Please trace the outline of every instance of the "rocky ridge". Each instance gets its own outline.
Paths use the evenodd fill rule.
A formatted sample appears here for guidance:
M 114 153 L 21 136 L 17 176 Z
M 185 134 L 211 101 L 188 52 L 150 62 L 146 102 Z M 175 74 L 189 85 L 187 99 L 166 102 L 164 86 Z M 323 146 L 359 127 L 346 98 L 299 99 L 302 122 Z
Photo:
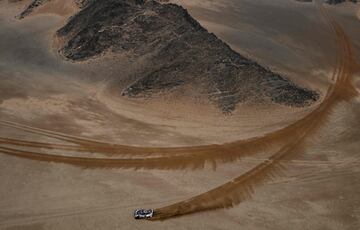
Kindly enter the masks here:
M 297 107 L 309 105 L 318 100 L 319 95 L 315 92 L 296 85 L 289 80 L 232 50 L 228 45 L 206 30 L 180 6 L 173 4 L 164 4 L 151 0 L 81 0 L 77 2 L 82 9 L 76 15 L 72 16 L 64 27 L 58 30 L 57 35 L 64 42 L 59 51 L 65 58 L 74 61 L 83 61 L 97 57 L 105 52 L 110 52 L 114 54 L 124 54 L 133 60 L 141 58 L 144 62 L 144 68 L 136 77 L 136 81 L 124 88 L 119 90 L 122 96 L 133 98 L 148 98 L 181 87 L 185 88 L 190 85 L 198 90 L 199 94 L 206 95 L 210 100 L 218 105 L 224 113 L 230 113 L 235 109 L 237 104 L 249 101 L 270 100 L 275 103 Z

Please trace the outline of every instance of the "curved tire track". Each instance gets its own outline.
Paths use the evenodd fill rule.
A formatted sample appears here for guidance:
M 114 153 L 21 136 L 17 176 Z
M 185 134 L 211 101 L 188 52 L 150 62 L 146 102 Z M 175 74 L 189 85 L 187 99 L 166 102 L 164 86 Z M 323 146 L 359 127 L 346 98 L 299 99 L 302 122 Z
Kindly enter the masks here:
M 354 64 L 350 42 L 340 25 L 320 6 L 321 12 L 336 36 L 338 47 L 339 60 L 334 72 L 335 84 L 329 88 L 321 104 L 309 114 L 291 125 L 263 136 L 219 145 L 213 145 L 189 147 L 150 148 L 146 147 L 135 147 L 101 142 L 23 125 L 7 121 L 0 121 L 0 124 L 32 133 L 37 134 L 76 144 L 77 146 L 25 141 L 2 138 L 0 144 L 64 150 L 97 152 L 106 154 L 129 155 L 142 157 L 134 159 L 129 158 L 121 159 L 73 157 L 26 151 L 5 147 L 0 147 L 0 153 L 38 161 L 64 163 L 89 168 L 95 167 L 144 168 L 158 168 L 169 169 L 191 167 L 196 168 L 202 166 L 207 162 L 212 162 L 215 168 L 217 162 L 227 162 L 236 160 L 243 156 L 263 151 L 274 145 L 286 143 L 281 149 L 265 161 L 246 173 L 225 184 L 207 192 L 186 200 L 156 210 L 157 215 L 153 218 L 160 220 L 196 212 L 221 208 L 227 208 L 239 203 L 252 195 L 256 186 L 260 185 L 284 172 L 284 168 L 280 161 L 290 158 L 303 151 L 304 141 L 308 138 L 326 122 L 333 108 L 340 102 L 347 101 L 354 97 L 357 93 L 351 84 L 351 80 Z
M 250 197 L 254 192 L 256 186 L 261 185 L 279 175 L 283 172 L 284 168 L 280 161 L 285 158 L 290 158 L 304 151 L 304 141 L 325 122 L 333 109 L 338 103 L 349 100 L 358 94 L 351 84 L 351 79 L 354 69 L 354 60 L 352 55 L 351 44 L 346 34 L 338 23 L 332 19 L 330 15 L 320 5 L 320 10 L 332 29 L 335 33 L 338 44 L 339 53 L 341 56 L 341 60 L 335 69 L 336 83 L 330 88 L 324 101 L 314 112 L 307 117 L 308 121 L 306 126 L 301 127 L 295 135 L 294 141 L 291 142 L 261 164 L 242 175 L 227 183 L 207 192 L 183 201 L 161 208 L 155 210 L 156 215 L 153 220 L 162 220 L 192 213 L 222 208 L 228 208 L 240 203 Z

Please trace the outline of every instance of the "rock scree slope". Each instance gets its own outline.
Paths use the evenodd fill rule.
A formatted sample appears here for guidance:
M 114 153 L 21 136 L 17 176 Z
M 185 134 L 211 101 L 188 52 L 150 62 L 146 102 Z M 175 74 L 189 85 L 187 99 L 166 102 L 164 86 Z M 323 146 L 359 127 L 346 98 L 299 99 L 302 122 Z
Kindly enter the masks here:
M 222 111 L 226 113 L 232 112 L 238 103 L 249 101 L 257 101 L 270 100 L 276 103 L 298 107 L 308 105 L 316 101 L 320 97 L 316 92 L 300 87 L 283 77 L 232 50 L 228 45 L 206 30 L 180 6 L 173 4 L 162 4 L 156 1 L 148 0 L 97 0 L 87 1 L 83 8 L 75 15 L 71 17 L 65 26 L 58 30 L 57 34 L 62 42 L 60 53 L 69 60 L 76 61 L 82 61 L 97 57 L 105 52 L 124 54 L 133 60 L 141 60 L 144 67 L 141 71 L 136 73 L 135 81 L 119 91 L 122 96 L 133 98 L 147 98 L 156 96 L 157 94 L 176 90 L 176 88 L 182 87 L 187 95 L 191 95 L 191 91 L 186 92 L 188 88 L 196 89 L 199 95 L 204 95 L 219 106 Z

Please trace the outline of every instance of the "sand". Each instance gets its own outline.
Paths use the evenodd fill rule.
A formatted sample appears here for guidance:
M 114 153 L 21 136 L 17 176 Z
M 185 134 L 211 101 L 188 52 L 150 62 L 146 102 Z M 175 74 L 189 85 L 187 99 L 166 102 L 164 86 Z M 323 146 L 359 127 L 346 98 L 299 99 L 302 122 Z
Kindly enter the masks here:
M 274 31 L 264 30 L 259 21 L 241 21 L 245 27 L 219 26 L 231 22 L 230 17 L 202 24 L 225 40 L 233 36 L 220 31 L 232 31 L 249 37 L 260 32 L 259 40 L 254 39 L 253 44 L 239 42 L 236 47 L 282 71 L 289 73 L 295 81 L 313 86 L 322 92 L 322 100 L 311 108 L 296 109 L 272 105 L 241 105 L 232 116 L 224 116 L 214 106 L 203 103 L 172 102 L 171 98 L 155 101 L 124 100 L 107 86 L 119 70 L 114 67 L 111 71 L 107 71 L 106 57 L 100 61 L 77 64 L 65 62 L 52 47 L 53 32 L 63 23 L 64 18 L 51 14 L 37 14 L 20 23 L 12 17 L 19 7 L 6 5 L 6 12 L 0 10 L 1 41 L 0 70 L 0 136 L 1 180 L 3 184 L 0 189 L 0 229 L 132 229 L 137 228 L 160 229 L 295 229 L 357 229 L 359 225 L 359 156 L 359 98 L 356 93 L 359 89 L 357 46 L 351 47 L 353 31 L 348 35 L 347 24 L 334 22 L 333 17 L 342 22 L 340 13 L 324 11 L 324 20 L 319 9 L 312 5 L 305 6 L 278 1 L 266 4 L 244 1 L 237 7 L 246 6 L 254 12 L 265 12 L 269 7 L 277 10 L 279 19 L 273 21 L 274 28 L 287 36 L 274 35 Z M 232 14 L 235 3 L 230 1 L 191 1 L 182 3 L 203 23 L 203 16 L 226 12 Z M 299 25 L 304 21 L 320 20 L 316 36 L 302 31 L 301 35 L 288 33 L 289 27 L 276 24 L 286 17 L 288 8 L 304 15 L 293 22 Z M 133 221 L 132 211 L 137 208 L 157 208 L 160 219 L 171 218 L 161 222 Z M 309 36 L 306 46 L 318 48 L 304 50 L 300 41 Z M 332 38 L 319 46 L 319 39 L 324 37 Z M 273 53 L 282 41 L 283 51 Z M 244 17 L 252 11 L 237 12 Z M 0 9 L 5 9 L 5 3 L 0 1 Z M 288 61 L 276 60 L 284 55 Z M 335 36 L 326 23 L 337 32 Z M 176 215 L 185 215 L 180 218 L 171 219 Z M 269 40 L 279 41 L 272 44 Z M 311 62 L 306 61 L 311 56 Z

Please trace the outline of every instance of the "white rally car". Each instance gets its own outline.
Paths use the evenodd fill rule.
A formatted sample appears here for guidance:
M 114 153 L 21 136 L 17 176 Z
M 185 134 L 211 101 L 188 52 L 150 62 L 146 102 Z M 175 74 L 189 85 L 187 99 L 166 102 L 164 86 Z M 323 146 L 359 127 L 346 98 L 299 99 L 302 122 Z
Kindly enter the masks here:
M 148 219 L 152 218 L 154 214 L 154 210 L 152 209 L 138 209 L 134 211 L 134 218 L 137 219 Z

